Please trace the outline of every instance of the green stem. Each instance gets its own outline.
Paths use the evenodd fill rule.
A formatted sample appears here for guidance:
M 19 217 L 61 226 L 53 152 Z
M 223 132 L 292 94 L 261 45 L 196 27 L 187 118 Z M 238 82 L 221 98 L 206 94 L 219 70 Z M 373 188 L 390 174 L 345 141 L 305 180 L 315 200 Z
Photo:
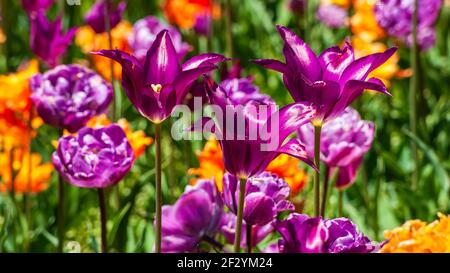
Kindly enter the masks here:
M 417 134 L 417 121 L 416 98 L 420 83 L 419 82 L 420 77 L 419 74 L 419 48 L 417 42 L 417 24 L 418 0 L 414 0 L 414 8 L 412 24 L 412 30 L 413 40 L 412 47 L 410 53 L 411 63 L 413 71 L 413 76 L 411 77 L 410 86 L 409 98 L 410 128 L 411 132 L 415 135 Z M 418 185 L 418 152 L 416 143 L 411 139 L 411 148 L 413 163 L 414 164 L 412 174 L 411 181 L 413 190 L 416 190 Z
M 241 238 L 242 229 L 243 217 L 244 204 L 245 192 L 246 183 L 247 179 L 245 178 L 240 178 L 240 184 L 239 199 L 237 216 L 236 223 L 236 228 L 234 246 L 234 250 L 235 254 L 240 252 Z
M 156 253 L 161 253 L 161 243 L 162 231 L 161 233 L 162 221 L 161 208 L 162 204 L 161 181 L 161 123 L 156 123 L 155 126 L 155 143 L 156 165 L 156 199 L 155 197 L 156 203 L 155 207 L 156 209 L 156 217 L 155 236 L 156 234 L 155 243 L 155 249 Z
M 314 125 L 314 162 L 317 168 L 316 173 L 315 171 L 314 192 L 314 208 L 315 216 L 319 216 L 320 210 L 320 138 L 322 125 Z
M 107 237 L 107 217 L 106 206 L 104 190 L 100 187 L 98 190 L 98 197 L 100 214 L 101 230 L 101 246 L 103 254 L 108 252 Z
M 252 234 L 253 226 L 249 224 L 247 224 L 246 227 L 246 237 L 247 247 L 247 251 L 248 253 L 252 253 Z
M 329 183 L 329 168 L 327 165 L 325 168 L 324 189 L 323 187 L 322 197 L 321 210 L 320 216 L 325 217 L 326 206 L 328 193 Z
M 112 121 L 114 122 L 116 121 L 117 113 L 117 107 L 116 90 L 114 80 L 115 82 L 114 75 L 114 61 L 110 59 L 110 67 L 111 83 L 113 91 L 112 115 Z M 111 32 L 110 15 L 109 17 L 110 11 L 110 1 L 112 0 L 107 0 L 105 6 L 105 13 L 109 16 L 105 16 L 105 26 L 108 38 L 108 45 L 110 50 L 114 49 L 113 48 L 113 41 Z
M 63 250 L 64 238 L 65 227 L 65 223 L 64 202 L 64 182 L 62 177 L 59 173 L 58 176 L 58 200 L 57 221 L 57 233 L 58 239 L 57 252 L 62 254 Z M 58 136 L 62 137 L 63 135 L 63 129 L 61 129 Z
M 345 191 L 341 190 L 338 190 L 338 217 L 342 217 L 343 215 L 343 192 Z
M 227 53 L 229 58 L 232 58 L 234 54 L 233 41 L 232 28 L 232 24 L 231 11 L 232 9 L 230 0 L 225 0 L 225 17 L 226 37 L 226 41 Z

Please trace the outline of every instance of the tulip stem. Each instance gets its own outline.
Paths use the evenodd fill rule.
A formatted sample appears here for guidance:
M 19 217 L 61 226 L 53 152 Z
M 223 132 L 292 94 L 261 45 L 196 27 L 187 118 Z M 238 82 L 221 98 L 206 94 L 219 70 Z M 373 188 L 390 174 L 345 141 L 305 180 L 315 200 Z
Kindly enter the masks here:
M 413 72 L 413 76 L 411 77 L 409 97 L 410 128 L 411 132 L 415 135 L 417 134 L 417 117 L 416 102 L 416 98 L 420 83 L 419 82 L 419 50 L 417 42 L 418 6 L 418 0 L 414 0 L 414 9 L 412 23 L 412 35 L 413 41 L 411 50 L 410 55 Z M 417 189 L 418 180 L 418 176 L 417 172 L 418 168 L 418 155 L 417 146 L 415 141 L 411 140 L 411 150 L 413 162 L 414 166 L 412 172 L 411 182 L 413 190 Z
M 107 216 L 105 198 L 104 190 L 100 187 L 98 190 L 98 197 L 100 214 L 101 228 L 101 246 L 103 254 L 108 252 L 107 239 Z
M 236 228 L 234 246 L 234 251 L 235 253 L 239 253 L 240 251 L 241 237 L 242 230 L 243 216 L 244 206 L 245 190 L 247 178 L 240 178 L 240 184 L 239 199 L 237 216 L 236 223 Z
M 58 241 L 57 252 L 62 254 L 63 250 L 64 239 L 65 225 L 65 221 L 64 204 L 65 200 L 64 195 L 64 182 L 62 177 L 59 173 L 58 176 L 58 201 L 57 222 L 57 231 Z M 63 129 L 60 129 L 59 135 L 61 139 L 62 135 L 63 137 Z
M 329 167 L 327 166 L 326 165 L 325 169 L 324 188 L 323 188 L 321 204 L 321 211 L 320 215 L 323 217 L 325 217 L 326 206 L 328 193 L 329 183 Z
M 162 204 L 161 181 L 161 124 L 156 122 L 155 127 L 155 141 L 156 177 L 156 199 L 155 197 L 156 203 L 156 210 L 155 237 L 156 235 L 155 242 L 155 249 L 156 253 L 161 253 L 161 242 L 162 232 L 161 234 L 162 221 L 161 208 Z
M 110 59 L 110 69 L 111 83 L 113 91 L 112 115 L 112 121 L 115 122 L 116 120 L 117 115 L 116 110 L 117 112 L 117 107 L 116 90 L 114 80 L 115 82 L 114 75 L 114 61 Z M 108 38 L 109 48 L 111 50 L 113 50 L 113 44 L 111 31 L 110 12 L 110 0 L 107 0 L 105 6 L 105 14 L 108 16 L 105 16 L 105 27 L 107 34 Z
M 315 216 L 319 216 L 320 210 L 320 143 L 321 131 L 322 125 L 314 125 L 314 164 L 316 165 L 317 169 L 315 173 L 314 190 L 314 208 Z
M 252 253 L 252 234 L 253 226 L 249 224 L 247 224 L 246 227 L 246 235 L 247 247 L 247 251 L 248 253 Z
M 338 217 L 342 217 L 343 215 L 343 190 L 338 190 Z
M 60 174 L 59 176 L 58 174 L 58 216 L 57 220 L 58 234 L 58 245 L 57 252 L 61 253 L 63 252 L 64 236 L 64 223 L 65 219 L 64 206 L 64 183 L 63 179 Z

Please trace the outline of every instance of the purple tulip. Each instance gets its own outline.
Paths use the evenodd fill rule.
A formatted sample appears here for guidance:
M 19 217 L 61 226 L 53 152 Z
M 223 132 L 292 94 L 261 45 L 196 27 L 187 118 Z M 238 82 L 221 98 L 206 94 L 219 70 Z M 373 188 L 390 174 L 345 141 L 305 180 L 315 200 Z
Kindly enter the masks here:
M 152 45 L 156 38 L 157 34 L 161 32 L 162 30 L 167 29 L 171 38 L 176 52 L 179 60 L 180 61 L 185 57 L 188 52 L 192 50 L 191 46 L 187 43 L 182 41 L 182 37 L 179 31 L 175 28 L 161 21 L 156 17 L 152 16 L 148 16 L 144 18 L 139 20 L 134 24 L 133 29 L 133 33 L 130 37 L 129 42 L 133 51 L 133 53 L 142 63 L 145 62 L 145 58 L 148 50 Z
M 320 217 L 313 218 L 303 214 L 291 213 L 286 220 L 278 221 L 275 227 L 282 237 L 279 242 L 279 249 L 280 253 L 367 253 L 376 250 L 378 246 L 357 230 L 357 228 L 350 220 L 345 218 L 327 219 L 323 219 Z
M 289 0 L 288 3 L 288 7 L 290 11 L 294 13 L 299 15 L 303 15 L 306 9 L 307 0 Z
M 59 128 L 75 132 L 85 125 L 91 118 L 105 111 L 112 100 L 112 87 L 99 75 L 90 69 L 77 65 L 61 65 L 43 74 L 37 74 L 30 79 L 30 86 L 32 90 L 31 98 L 36 108 L 38 113 L 46 123 Z
M 263 226 L 274 220 L 279 212 L 295 209 L 294 205 L 286 199 L 289 197 L 290 189 L 287 183 L 282 179 L 274 175 L 265 172 L 247 180 L 244 201 L 244 211 L 243 218 L 247 224 L 254 225 Z M 223 184 L 222 197 L 224 202 L 233 214 L 237 214 L 239 195 L 239 182 L 237 177 L 227 173 L 223 176 Z
M 206 82 L 204 86 L 211 104 L 218 108 L 223 115 L 219 121 L 208 118 L 202 120 L 205 126 L 214 123 L 213 131 L 221 146 L 226 171 L 235 176 L 242 178 L 247 178 L 261 174 L 272 160 L 276 158 L 279 154 L 284 153 L 295 157 L 314 167 L 314 165 L 307 156 L 304 146 L 300 144 L 298 140 L 294 139 L 284 142 L 289 135 L 302 125 L 308 122 L 315 113 L 313 108 L 303 103 L 296 103 L 288 105 L 276 112 L 276 105 L 272 104 L 268 105 L 251 99 L 246 105 L 235 105 L 227 96 L 225 91 L 219 86 Z
M 23 7 L 26 11 L 28 15 L 31 15 L 38 11 L 42 10 L 44 11 L 48 9 L 54 2 L 54 0 L 22 0 L 22 5 Z
M 213 237 L 220 227 L 223 208 L 222 202 L 219 196 L 217 188 L 213 180 L 199 180 L 195 186 L 188 186 L 185 192 L 177 201 L 174 205 L 167 205 L 162 207 L 163 220 L 162 225 L 162 252 L 188 252 L 193 251 L 200 242 L 205 236 L 211 238 Z
M 97 33 L 102 33 L 106 31 L 106 18 L 109 18 L 110 29 L 112 29 L 120 22 L 122 18 L 122 14 L 126 7 L 126 2 L 122 1 L 117 5 L 114 4 L 112 0 L 97 0 L 88 12 L 84 18 L 87 24 Z
M 228 97 L 234 105 L 245 104 L 252 100 L 260 101 L 265 104 L 273 104 L 274 102 L 270 96 L 260 93 L 259 88 L 252 83 L 252 79 L 248 78 L 235 78 L 233 79 L 229 79 L 222 81 L 219 85 L 225 92 Z
M 198 55 L 190 59 L 182 65 L 179 64 L 179 59 L 168 30 L 163 30 L 157 35 L 155 40 L 148 51 L 145 61 L 140 61 L 135 57 L 119 50 L 102 50 L 93 54 L 101 55 L 114 60 L 120 63 L 122 67 L 122 84 L 128 97 L 140 113 L 154 123 L 159 123 L 169 117 L 175 106 L 182 104 L 192 82 L 202 75 L 216 69 L 215 63 L 227 60 L 222 55 L 209 53 Z
M 411 46 L 413 41 L 412 36 L 412 21 L 414 9 L 414 1 L 408 0 L 380 0 L 375 6 L 374 8 L 376 19 L 380 26 L 390 35 L 400 39 L 409 46 Z M 417 41 L 421 49 L 425 50 L 430 48 L 435 44 L 436 34 L 434 27 L 435 24 L 439 15 L 442 4 L 442 0 L 419 0 L 418 7 Z
M 222 217 L 221 227 L 220 229 L 225 238 L 228 243 L 233 243 L 235 237 L 236 215 L 232 213 L 224 213 Z M 273 222 L 269 222 L 269 223 L 262 226 L 256 225 L 252 226 L 252 235 L 251 237 L 252 247 L 256 247 L 257 245 L 271 234 L 274 229 Z M 243 226 L 241 234 L 241 247 L 244 248 L 247 246 L 246 231 L 246 223 L 243 223 Z
M 361 119 L 357 111 L 349 107 L 345 111 L 333 120 L 328 122 L 322 127 L 321 134 L 321 153 L 320 157 L 322 161 L 330 167 L 329 176 L 333 175 L 335 169 L 339 167 L 339 171 L 335 186 L 341 189 L 350 186 L 355 180 L 357 170 L 362 162 L 364 154 L 371 148 L 374 137 L 375 128 L 373 123 Z M 307 124 L 299 129 L 298 135 L 300 140 L 307 148 L 308 155 L 314 157 L 314 129 L 311 124 Z
M 321 4 L 318 9 L 317 12 L 317 18 L 327 26 L 331 28 L 339 28 L 345 26 L 346 22 L 347 18 L 348 20 L 347 14 L 347 10 L 339 6 L 332 4 Z
M 348 43 L 341 49 L 335 46 L 325 50 L 318 58 L 307 44 L 300 39 L 294 32 L 282 26 L 277 26 L 279 32 L 285 43 L 283 50 L 286 63 L 270 59 L 262 59 L 254 60 L 254 62 L 268 68 L 279 72 L 283 74 L 283 80 L 286 87 L 295 101 L 312 103 L 317 109 L 316 120 L 322 123 L 333 118 L 338 115 L 359 96 L 366 89 L 374 90 L 382 93 L 389 94 L 383 82 L 376 78 L 371 78 L 366 80 L 371 71 L 372 71 L 384 63 L 395 53 L 396 48 L 391 48 L 382 53 L 377 53 L 366 56 L 356 60 L 354 58 L 353 47 Z
M 80 130 L 76 136 L 70 135 L 60 138 L 57 150 L 53 154 L 52 158 L 54 166 L 58 172 L 67 182 L 78 187 L 87 188 L 103 188 L 117 184 L 128 172 L 133 165 L 134 157 L 134 153 L 129 143 L 123 130 L 117 125 L 113 124 L 105 127 L 95 129 L 87 127 Z
M 211 28 L 211 24 L 212 18 L 211 20 L 211 16 L 212 15 L 204 13 L 206 14 L 201 14 L 197 15 L 194 26 L 194 31 L 199 35 L 207 36 L 209 33 Z
M 31 28 L 30 31 L 30 45 L 32 50 L 48 67 L 53 68 L 59 63 L 60 59 L 70 44 L 76 32 L 76 28 L 70 28 L 67 33 L 63 33 L 62 28 L 62 19 L 59 15 L 55 21 L 56 22 L 50 22 L 46 17 L 43 10 L 39 10 L 30 17 Z

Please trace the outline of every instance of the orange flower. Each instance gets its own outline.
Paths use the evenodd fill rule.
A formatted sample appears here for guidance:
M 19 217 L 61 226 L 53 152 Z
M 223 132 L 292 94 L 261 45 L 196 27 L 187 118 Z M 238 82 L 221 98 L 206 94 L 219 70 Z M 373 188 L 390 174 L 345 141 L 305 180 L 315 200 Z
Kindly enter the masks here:
M 23 150 L 14 150 L 13 161 L 12 167 L 14 171 L 14 191 L 22 193 L 37 193 L 47 189 L 49 180 L 53 170 L 53 166 L 51 162 L 43 163 L 40 155 L 36 153 L 31 154 L 31 165 L 30 162 L 30 157 L 28 153 Z M 2 182 L 0 185 L 0 192 L 5 192 L 12 189 L 11 157 L 11 153 L 0 154 L 0 174 L 2 178 Z
M 216 19 L 220 17 L 220 7 L 213 4 L 213 0 L 166 0 L 163 8 L 165 16 L 170 23 L 175 24 L 184 29 L 190 29 L 195 25 L 197 16 L 204 14 L 212 14 L 212 18 Z
M 378 24 L 375 17 L 374 10 L 374 6 L 377 1 L 371 0 L 353 0 L 354 13 L 350 20 L 351 20 L 351 29 L 353 34 L 357 36 L 364 41 L 368 42 L 372 42 L 380 39 L 386 36 L 383 30 Z
M 89 52 L 96 51 L 103 49 L 108 49 L 109 45 L 108 34 L 106 33 L 97 34 L 90 26 L 83 26 L 78 29 L 75 38 L 75 43 L 81 48 L 82 52 L 89 54 L 92 60 L 97 71 L 107 80 L 111 80 L 111 73 L 110 60 L 106 58 L 96 55 L 90 55 Z M 129 36 L 132 31 L 132 25 L 126 21 L 121 21 L 116 27 L 111 30 L 112 42 L 112 48 L 121 50 L 126 52 L 130 52 L 128 41 Z M 114 62 L 114 76 L 117 80 L 121 78 L 121 67 L 119 63 Z
M 0 28 L 0 44 L 2 44 L 6 42 L 6 35 L 4 33 L 2 28 Z
M 410 220 L 401 226 L 385 232 L 385 238 L 389 240 L 380 251 L 386 253 L 437 253 L 450 252 L 450 215 L 445 215 L 441 213 L 438 213 L 439 219 L 427 225 L 425 222 L 418 220 Z
M 222 180 L 224 173 L 224 164 L 222 158 L 222 152 L 220 147 L 219 142 L 214 139 L 209 139 L 205 145 L 202 151 L 197 155 L 199 163 L 199 168 L 192 168 L 188 170 L 188 174 L 196 176 L 200 179 L 209 179 L 214 177 L 216 183 L 220 191 L 222 190 Z M 191 184 L 196 184 L 194 183 L 198 180 L 196 179 L 191 180 Z
M 399 57 L 397 52 L 389 58 L 386 62 L 370 73 L 368 77 L 373 77 L 381 79 L 385 84 L 388 88 L 390 85 L 390 80 L 395 77 L 396 77 L 400 69 L 398 65 Z M 357 36 L 354 36 L 351 41 L 354 48 L 355 58 L 359 58 L 371 54 L 376 53 L 383 52 L 387 50 L 387 46 L 380 42 L 367 42 Z
M 116 122 L 125 132 L 128 140 L 135 154 L 136 159 L 137 158 L 145 152 L 145 148 L 153 143 L 153 139 L 146 136 L 144 131 L 140 130 L 136 131 L 132 131 L 128 122 L 126 119 L 121 119 Z M 107 114 L 103 114 L 93 118 L 88 122 L 86 126 L 94 128 L 102 127 L 111 124 L 111 122 L 106 115 Z
M 31 101 L 30 96 L 31 92 L 29 86 L 29 79 L 34 75 L 39 72 L 38 60 L 31 60 L 31 61 L 21 66 L 17 72 L 15 73 L 4 75 L 0 75 L 0 114 L 7 108 L 18 112 L 22 112 L 31 108 Z
M 275 174 L 285 179 L 289 186 L 291 190 L 291 195 L 294 196 L 298 194 L 299 192 L 303 190 L 308 181 L 308 177 L 305 171 L 299 167 L 299 160 L 295 158 L 289 156 L 285 154 L 281 154 L 275 159 L 270 163 L 266 170 L 267 171 Z
M 209 179 L 214 177 L 220 192 L 222 188 L 222 180 L 224 173 L 224 165 L 222 157 L 222 152 L 218 141 L 211 139 L 205 145 L 204 149 L 197 155 L 200 167 L 189 169 L 187 174 L 196 176 L 196 179 L 191 180 L 191 184 L 195 184 L 198 179 Z M 287 155 L 280 155 L 273 161 L 269 165 L 266 170 L 267 171 L 275 174 L 284 179 L 289 185 L 291 189 L 291 194 L 295 195 L 303 189 L 308 180 L 305 172 L 299 168 L 298 160 Z

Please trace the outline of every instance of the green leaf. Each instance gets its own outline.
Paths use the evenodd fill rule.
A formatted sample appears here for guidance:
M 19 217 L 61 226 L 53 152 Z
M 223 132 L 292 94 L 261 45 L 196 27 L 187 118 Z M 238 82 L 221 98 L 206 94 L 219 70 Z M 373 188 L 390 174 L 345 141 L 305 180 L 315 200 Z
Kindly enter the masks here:
M 123 218 L 129 210 L 131 208 L 131 204 L 129 203 L 127 203 L 114 218 L 113 221 L 113 225 L 109 233 L 108 238 L 108 242 L 114 242 L 117 232 L 121 222 L 122 222 Z

